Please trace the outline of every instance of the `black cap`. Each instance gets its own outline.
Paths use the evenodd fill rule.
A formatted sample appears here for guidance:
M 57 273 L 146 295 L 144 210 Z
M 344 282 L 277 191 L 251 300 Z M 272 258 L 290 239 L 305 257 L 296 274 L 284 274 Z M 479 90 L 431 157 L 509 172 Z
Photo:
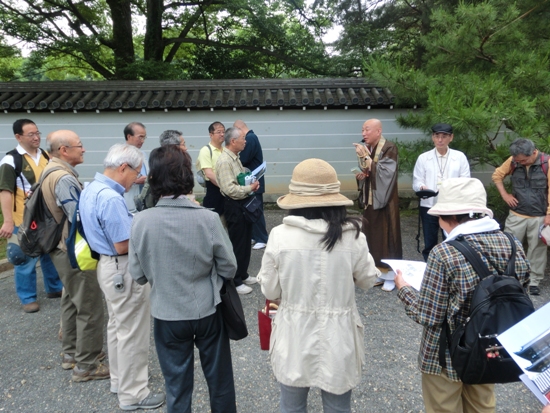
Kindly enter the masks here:
M 451 125 L 444 123 L 439 123 L 432 126 L 432 132 L 435 133 L 442 133 L 451 134 L 453 133 L 453 129 Z

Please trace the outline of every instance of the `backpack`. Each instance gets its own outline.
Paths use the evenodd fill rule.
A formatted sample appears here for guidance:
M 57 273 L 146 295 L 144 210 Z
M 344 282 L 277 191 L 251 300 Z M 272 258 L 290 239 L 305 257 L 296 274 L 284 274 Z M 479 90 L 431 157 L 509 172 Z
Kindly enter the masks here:
M 146 182 L 144 185 L 142 190 L 139 195 L 134 196 L 134 201 L 136 209 L 139 212 L 143 210 L 151 208 L 155 206 L 154 200 L 149 182 Z
M 74 213 L 68 236 L 66 240 L 67 254 L 72 268 L 84 271 L 95 270 L 100 257 L 99 254 L 91 249 L 88 243 L 80 217 L 79 206 L 78 200 L 76 206 Z
M 24 187 L 23 180 L 21 176 L 22 169 L 23 157 L 16 149 L 12 150 L 7 152 L 6 155 L 11 155 L 14 160 L 14 168 L 17 181 L 18 176 L 21 181 L 22 187 Z M 50 158 L 46 151 L 41 148 L 39 148 L 43 157 L 49 162 Z M 13 194 L 14 198 L 17 190 L 17 185 L 15 182 Z M 14 210 L 16 212 L 16 205 L 14 201 Z
M 204 173 L 204 172 L 200 166 L 200 164 L 197 160 L 196 169 L 197 167 L 197 173 L 196 180 L 198 184 L 205 188 L 206 188 L 206 177 Z M 205 146 L 209 148 L 211 159 L 212 157 L 212 150 L 209 144 Z
M 44 179 L 51 173 L 64 168 L 58 167 L 53 167 L 42 174 L 38 182 L 32 185 L 30 195 L 26 200 L 22 223 L 19 227 L 17 235 L 21 249 L 27 256 L 36 257 L 47 254 L 57 247 L 60 241 L 66 217 L 64 213 L 60 223 L 58 224 L 48 208 L 43 196 L 41 185 Z
M 469 315 L 463 324 L 458 325 L 451 337 L 446 319 L 442 326 L 440 339 L 439 360 L 441 366 L 445 367 L 445 350 L 449 347 L 452 364 L 462 382 L 466 384 L 505 383 L 519 381 L 522 370 L 497 341 L 497 336 L 535 311 L 532 303 L 518 279 L 515 270 L 516 245 L 512 234 L 504 233 L 511 242 L 512 253 L 504 274 L 493 274 L 481 258 L 480 253 L 473 248 L 461 237 L 449 242 L 462 253 L 468 262 L 472 265 L 481 279 L 473 293 Z

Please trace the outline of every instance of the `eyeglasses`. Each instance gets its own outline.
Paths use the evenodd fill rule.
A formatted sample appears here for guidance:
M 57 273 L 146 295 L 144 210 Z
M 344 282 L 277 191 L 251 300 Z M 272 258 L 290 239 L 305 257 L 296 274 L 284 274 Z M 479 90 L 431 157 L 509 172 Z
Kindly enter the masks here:
M 141 141 L 145 141 L 147 139 L 147 135 L 133 135 Z
M 79 144 L 81 145 L 76 145 L 72 146 L 68 145 L 69 146 L 65 145 L 60 146 L 61 149 L 61 147 L 72 148 L 78 148 L 82 149 L 83 148 L 83 144 Z
M 226 132 L 223 130 L 215 130 L 215 131 L 211 133 L 213 134 L 223 134 Z
M 132 169 L 137 174 L 136 179 L 139 179 L 142 175 L 140 169 L 134 168 L 129 165 L 130 164 L 125 164 Z
M 21 136 L 29 137 L 30 138 L 39 137 L 41 136 L 41 132 L 37 131 L 38 132 L 33 132 L 26 135 L 22 134 L 18 134 Z

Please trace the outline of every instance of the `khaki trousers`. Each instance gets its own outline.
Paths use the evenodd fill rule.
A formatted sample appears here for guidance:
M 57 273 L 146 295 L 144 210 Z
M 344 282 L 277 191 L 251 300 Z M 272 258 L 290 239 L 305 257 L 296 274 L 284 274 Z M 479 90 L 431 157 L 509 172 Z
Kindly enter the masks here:
M 103 339 L 104 317 L 102 293 L 98 283 L 96 271 L 82 271 L 72 268 L 67 253 L 57 248 L 49 254 L 64 286 L 64 291 L 61 301 L 61 323 L 63 335 L 62 346 L 63 352 L 67 354 L 73 354 L 77 365 L 80 369 L 89 370 L 97 364 L 96 360 L 103 346 Z
M 438 375 L 426 374 L 422 373 L 422 392 L 426 413 L 494 413 L 496 404 L 494 393 L 494 384 L 468 385 L 461 382 L 450 381 L 444 368 L 442 374 Z
M 148 382 L 148 365 L 150 330 L 150 288 L 149 284 L 142 286 L 135 282 L 128 271 L 128 256 L 113 257 L 101 255 L 98 265 L 97 272 L 98 280 L 105 297 L 109 315 L 107 330 L 107 335 L 111 381 L 111 387 L 118 389 L 118 399 L 121 404 L 128 405 L 139 403 L 151 393 L 147 386 Z M 113 277 L 118 274 L 122 274 L 124 282 L 124 291 L 115 291 Z
M 540 217 L 524 218 L 511 213 L 507 217 L 505 224 L 505 232 L 509 232 L 516 236 L 521 243 L 526 239 L 528 246 L 526 256 L 531 265 L 530 286 L 538 286 L 540 282 L 543 278 L 547 262 L 547 247 L 538 237 L 540 227 L 544 221 L 544 216 Z

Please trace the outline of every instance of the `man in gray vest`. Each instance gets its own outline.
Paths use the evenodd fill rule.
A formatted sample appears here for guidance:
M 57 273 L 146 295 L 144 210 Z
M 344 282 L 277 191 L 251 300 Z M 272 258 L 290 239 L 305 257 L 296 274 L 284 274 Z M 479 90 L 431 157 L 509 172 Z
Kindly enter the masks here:
M 541 225 L 550 225 L 550 212 L 548 190 L 549 156 L 538 151 L 531 140 L 519 138 L 513 141 L 510 147 L 511 156 L 493 173 L 492 178 L 503 199 L 511 209 L 505 224 L 505 231 L 514 234 L 520 241 L 527 240 L 527 258 L 531 264 L 531 281 L 529 289 L 529 293 L 533 295 L 540 295 L 539 284 L 543 277 L 547 261 L 547 252 L 546 245 L 540 240 L 538 236 Z M 512 194 L 507 193 L 502 180 L 509 175 L 511 176 L 512 186 Z

